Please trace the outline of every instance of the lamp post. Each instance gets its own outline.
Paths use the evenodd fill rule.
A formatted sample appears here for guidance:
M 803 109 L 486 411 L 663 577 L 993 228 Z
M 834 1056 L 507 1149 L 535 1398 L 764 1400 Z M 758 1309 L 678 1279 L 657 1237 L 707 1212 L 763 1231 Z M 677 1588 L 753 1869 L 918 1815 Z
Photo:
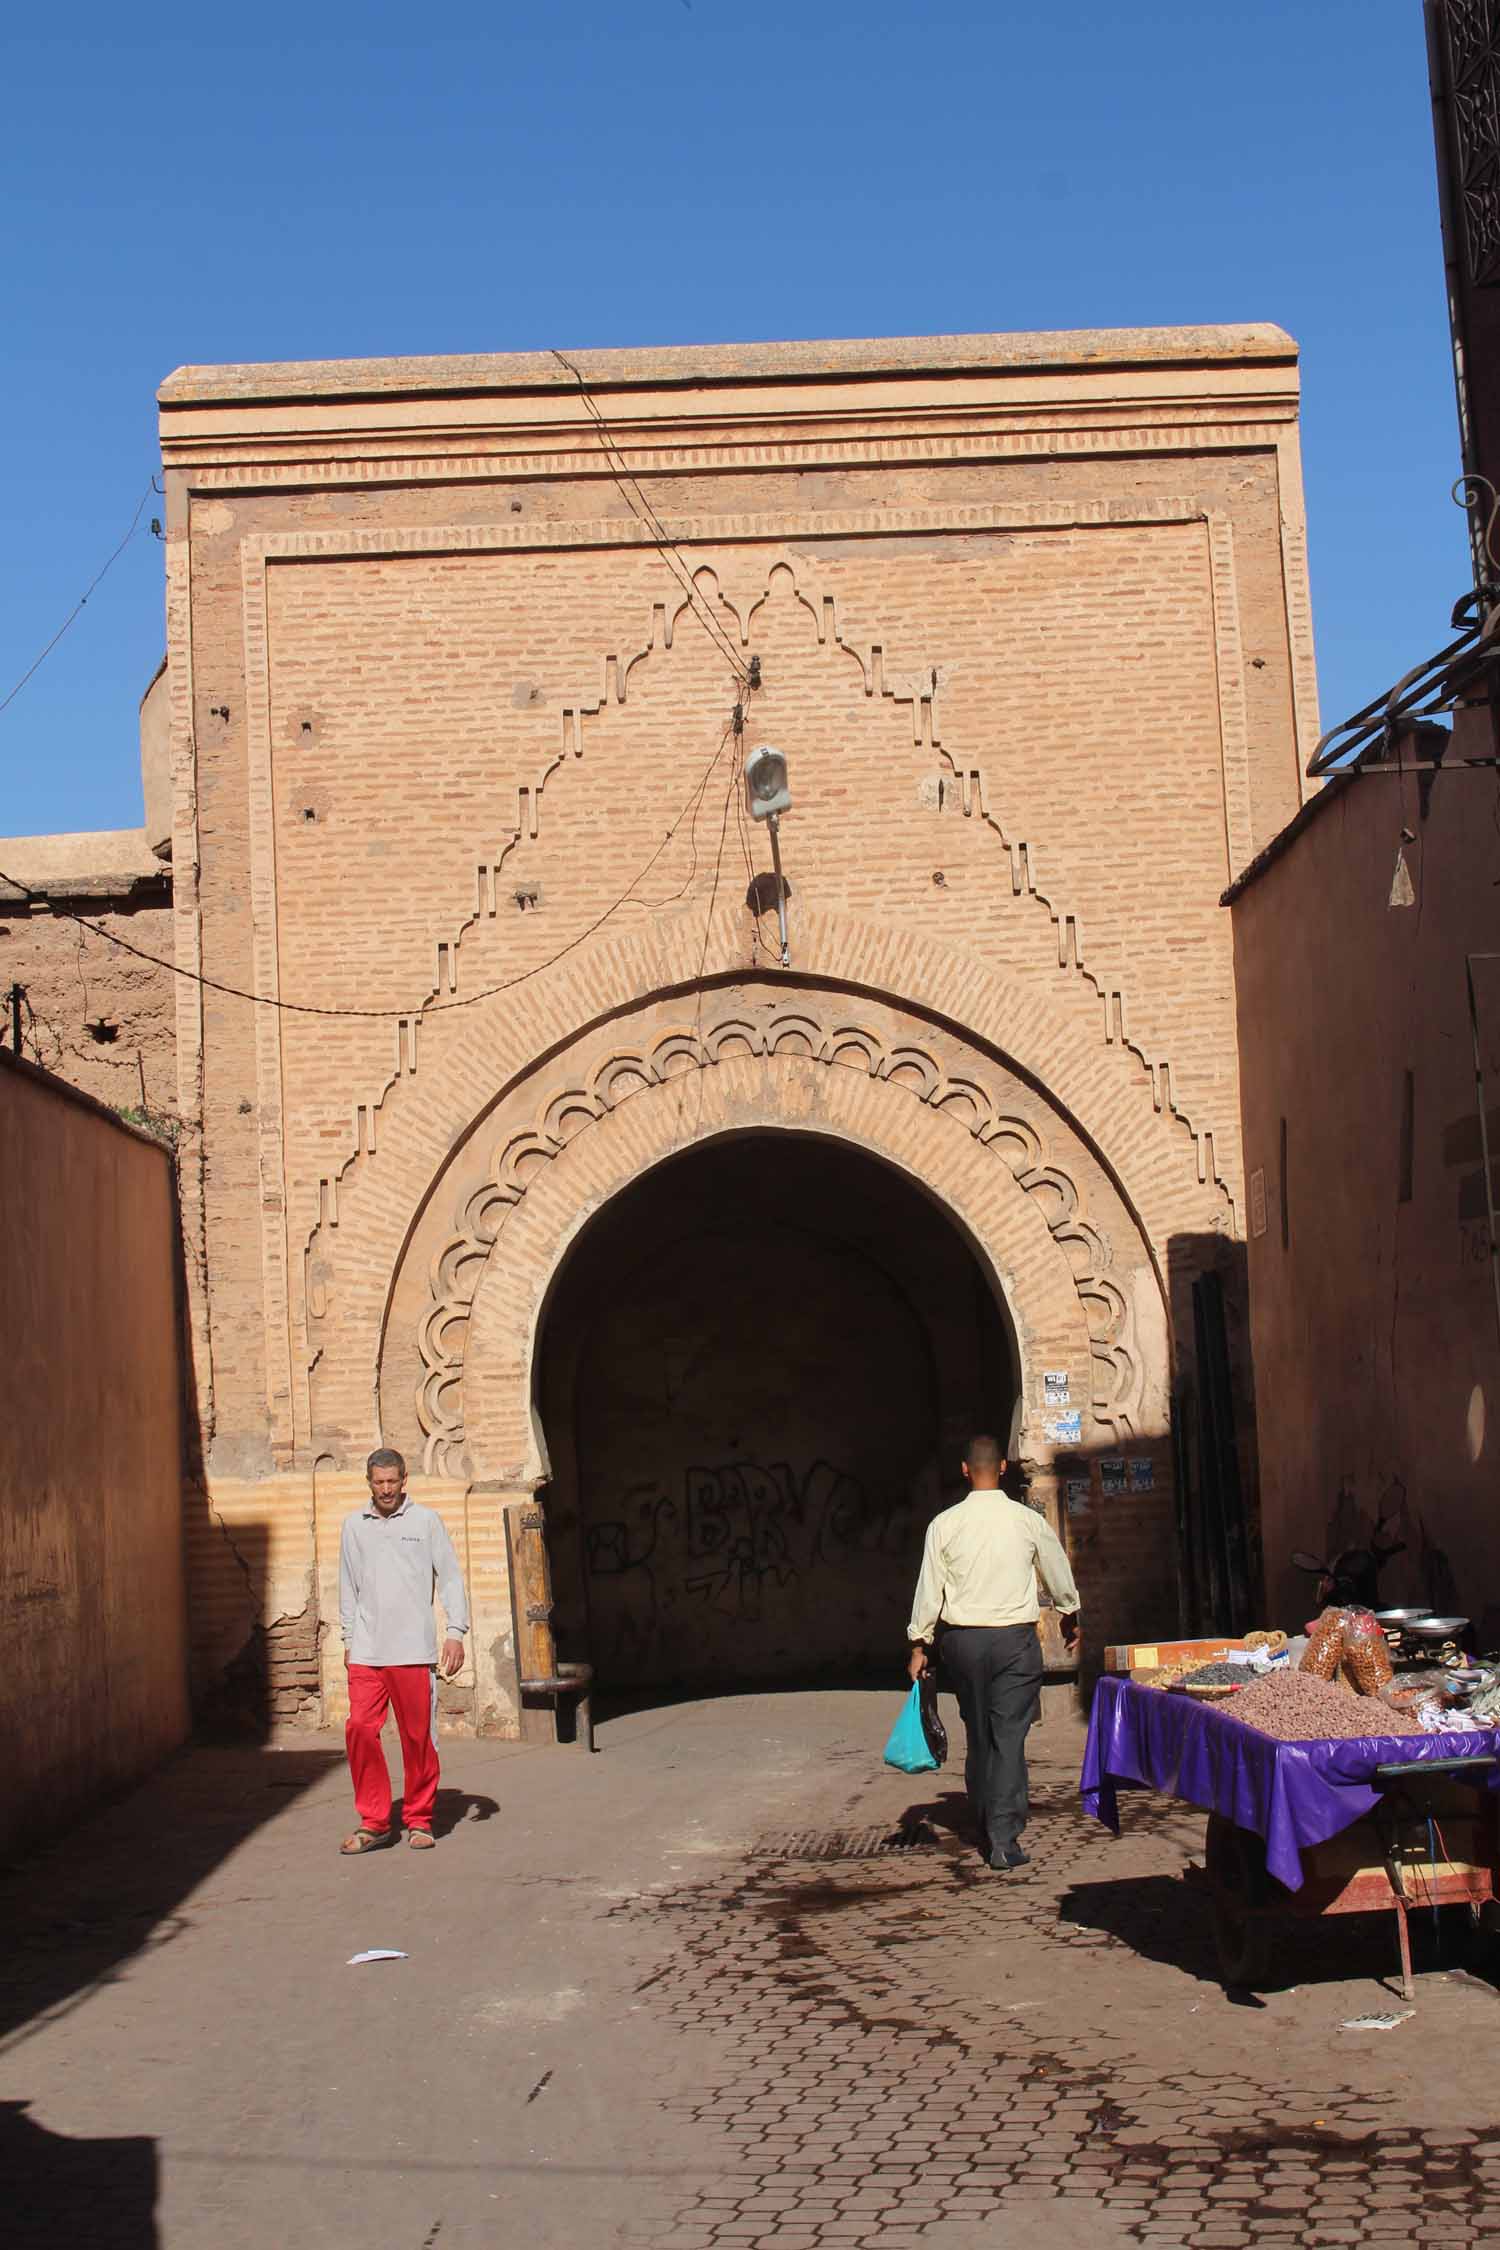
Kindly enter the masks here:
M 785 882 L 782 873 L 779 845 L 780 816 L 791 807 L 785 756 L 768 745 L 761 745 L 747 754 L 744 769 L 748 806 L 752 819 L 766 823 L 769 830 L 775 883 L 782 967 L 789 967 L 790 963 Z

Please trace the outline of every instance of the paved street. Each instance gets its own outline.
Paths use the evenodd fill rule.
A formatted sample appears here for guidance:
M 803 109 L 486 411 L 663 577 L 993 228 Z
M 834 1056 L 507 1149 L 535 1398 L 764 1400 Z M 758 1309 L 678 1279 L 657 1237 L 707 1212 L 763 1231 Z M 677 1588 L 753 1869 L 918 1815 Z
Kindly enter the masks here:
M 601 1755 L 471 1742 L 446 1744 L 440 1851 L 342 1862 L 335 1849 L 349 1816 L 339 1744 L 319 1738 L 282 1751 L 195 1749 L 127 1802 L 0 1880 L 0 1914 L 21 1966 L 7 1981 L 0 2046 L 0 2155 L 7 2244 L 177 2250 L 291 2243 L 347 2250 L 464 2250 L 512 2244 L 702 2250 L 925 2246 L 1194 2244 L 1500 2245 L 1500 2103 L 1493 2068 L 1500 1999 L 1487 1981 L 1439 1964 L 1421 1978 L 1416 2013 L 1387 2031 L 1345 2029 L 1353 2017 L 1399 2011 L 1386 1918 L 1304 1935 L 1284 1951 L 1285 1984 L 1257 2002 L 1215 1981 L 1205 1911 L 1179 1874 L 1201 1843 L 1202 1819 L 1142 1797 L 1117 1843 L 1078 1812 L 1075 1733 L 1055 1726 L 1040 1740 L 1029 1874 L 991 1876 L 959 1837 L 953 1771 L 913 1784 L 878 1763 L 895 1694 L 741 1697 L 637 1713 L 601 1728 Z M 349 1968 L 350 1954 L 381 1945 L 409 1958 Z

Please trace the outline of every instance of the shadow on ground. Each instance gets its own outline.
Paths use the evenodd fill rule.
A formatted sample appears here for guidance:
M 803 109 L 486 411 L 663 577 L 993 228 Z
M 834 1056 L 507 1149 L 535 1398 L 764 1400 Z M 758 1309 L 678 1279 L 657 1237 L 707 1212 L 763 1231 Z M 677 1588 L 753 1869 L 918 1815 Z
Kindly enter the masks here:
M 1057 1901 L 1057 1921 L 1065 1928 L 1096 1933 L 1126 1946 L 1140 1958 L 1164 1965 L 1203 1983 L 1221 1984 L 1209 1900 L 1177 1876 L 1158 1874 L 1071 1884 Z M 1284 1991 L 1364 1978 L 1383 1986 L 1400 2002 L 1399 1951 L 1393 1913 L 1372 1912 L 1304 1920 L 1286 1919 L 1275 1924 L 1271 1969 L 1264 1991 Z M 1462 1969 L 1493 1982 L 1495 1970 L 1493 1945 L 1470 1932 L 1466 1912 L 1446 1913 L 1436 1931 L 1422 1914 L 1411 1915 L 1412 1960 L 1418 1973 Z M 1226 1996 L 1236 2005 L 1259 2006 L 1254 1994 L 1225 1986 Z
M 33 2018 L 51 2014 L 114 1977 L 135 1954 L 171 1943 L 184 1924 L 180 1909 L 187 1896 L 242 1842 L 342 1760 L 334 1750 L 272 1751 L 245 1746 L 186 1749 L 131 1795 L 0 1872 L 0 1926 L 7 1932 L 8 1972 L 0 1991 L 0 2039 L 13 2040 Z
M 1140 1958 L 1161 1964 L 1204 1983 L 1221 1984 L 1208 1901 L 1177 1876 L 1147 1875 L 1120 1881 L 1083 1882 L 1071 1885 L 1057 1902 L 1057 1919 L 1064 1927 L 1097 1933 L 1126 1946 Z
M 432 1827 L 434 1836 L 441 1839 L 465 1822 L 490 1820 L 498 1814 L 500 1807 L 496 1798 L 449 1787 L 440 1787 L 435 1798 Z M 400 1805 L 395 1808 L 395 1816 L 400 1817 Z
M 0 1991 L 0 2042 L 19 2045 L 39 2019 L 54 2020 L 123 1974 L 132 1959 L 172 1942 L 187 1927 L 184 1902 L 228 1855 L 342 1760 L 331 1750 L 284 1751 L 218 1746 L 186 1749 L 129 1795 L 0 1871 L 0 1926 L 6 1930 L 7 1973 Z M 0 2102 L 0 2233 L 8 2250 L 53 2250 L 75 2240 L 98 2250 L 155 2250 L 158 2177 L 156 2143 L 149 2137 L 89 2140 L 54 2134 L 31 2118 L 26 2102 Z M 470 1814 L 470 1799 L 450 1789 L 445 1810 L 453 1822 Z
M 94 2250 L 154 2250 L 158 2242 L 156 2215 L 159 2170 L 156 2143 L 149 2137 L 86 2140 L 53 2134 L 29 2118 L 26 2103 L 0 2101 L 0 2199 L 5 2209 L 4 2238 L 8 2250 L 59 2250 L 68 2243 L 86 2243 Z
M 977 1847 L 977 1832 L 965 1791 L 960 1788 L 945 1790 L 937 1797 L 911 1805 L 900 1815 L 899 1830 L 905 1835 L 919 1837 L 925 1832 L 936 1831 Z

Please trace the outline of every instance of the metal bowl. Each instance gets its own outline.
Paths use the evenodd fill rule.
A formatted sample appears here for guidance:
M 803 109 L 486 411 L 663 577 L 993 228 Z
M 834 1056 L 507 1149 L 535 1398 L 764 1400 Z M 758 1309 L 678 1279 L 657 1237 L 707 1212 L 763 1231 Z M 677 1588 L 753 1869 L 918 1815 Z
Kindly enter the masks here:
M 1430 1615 L 1409 1625 L 1406 1629 L 1417 1639 L 1441 1642 L 1454 1637 L 1469 1625 L 1469 1618 L 1461 1616 L 1434 1616 Z
M 1378 1610 L 1373 1614 L 1381 1625 L 1407 1626 L 1429 1619 L 1432 1614 L 1430 1608 L 1394 1608 Z

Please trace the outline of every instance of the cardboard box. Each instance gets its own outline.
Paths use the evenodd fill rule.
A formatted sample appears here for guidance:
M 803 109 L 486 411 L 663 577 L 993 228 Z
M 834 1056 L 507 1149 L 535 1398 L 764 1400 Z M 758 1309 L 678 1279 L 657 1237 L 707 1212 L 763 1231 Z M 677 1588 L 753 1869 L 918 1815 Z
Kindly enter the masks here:
M 1130 1644 L 1111 1644 L 1104 1650 L 1104 1670 L 1110 1673 L 1131 1675 L 1156 1671 L 1165 1666 L 1189 1659 L 1205 1664 L 1222 1659 L 1231 1651 L 1245 1649 L 1244 1638 L 1217 1636 L 1197 1639 L 1168 1639 Z

